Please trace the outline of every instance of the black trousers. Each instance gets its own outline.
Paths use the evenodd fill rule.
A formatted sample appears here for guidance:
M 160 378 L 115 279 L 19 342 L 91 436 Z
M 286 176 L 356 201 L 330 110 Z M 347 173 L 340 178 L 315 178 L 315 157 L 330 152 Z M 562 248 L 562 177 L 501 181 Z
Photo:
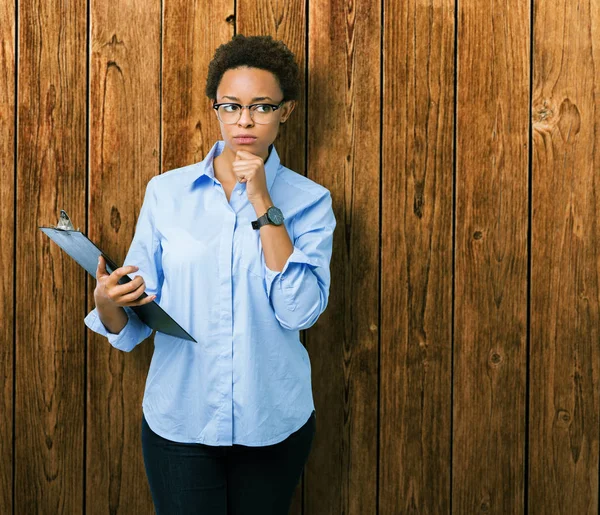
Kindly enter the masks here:
M 163 438 L 152 431 L 142 416 L 142 450 L 147 477 L 157 515 L 178 515 L 182 514 L 211 515 L 288 515 L 293 495 L 309 455 L 316 430 L 316 419 L 314 410 L 306 423 L 280 443 L 259 447 L 252 447 L 235 444 L 231 446 L 212 446 L 196 443 L 179 443 Z

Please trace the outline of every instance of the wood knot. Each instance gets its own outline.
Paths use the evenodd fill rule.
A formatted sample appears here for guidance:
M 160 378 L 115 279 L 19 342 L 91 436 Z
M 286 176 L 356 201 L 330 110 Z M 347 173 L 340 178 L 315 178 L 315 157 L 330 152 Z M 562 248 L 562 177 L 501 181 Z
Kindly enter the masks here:
M 544 99 L 541 104 L 539 104 L 534 107 L 533 118 L 533 123 L 549 123 L 553 118 L 554 114 L 554 110 L 549 99 Z
M 497 351 L 495 350 L 490 351 L 489 361 L 492 367 L 498 367 L 503 362 L 503 358 L 501 354 Z
M 47 118 L 51 118 L 57 103 L 57 95 L 55 85 L 51 84 L 48 90 L 46 97 L 46 114 Z
M 115 231 L 117 234 L 120 228 L 121 224 L 121 222 L 120 213 L 116 206 L 112 206 L 111 210 L 110 221 L 111 226 Z
M 568 410 L 560 409 L 556 411 L 556 426 L 564 428 L 568 428 L 570 424 L 571 420 L 571 415 Z
M 576 105 L 571 102 L 569 98 L 565 98 L 560 106 L 558 123 L 558 127 L 562 140 L 567 143 L 572 143 L 576 135 L 579 133 L 581 125 L 581 118 L 580 113 Z
M 423 216 L 424 206 L 424 184 L 421 182 L 417 182 L 415 185 L 415 194 L 413 200 L 413 212 L 420 220 Z

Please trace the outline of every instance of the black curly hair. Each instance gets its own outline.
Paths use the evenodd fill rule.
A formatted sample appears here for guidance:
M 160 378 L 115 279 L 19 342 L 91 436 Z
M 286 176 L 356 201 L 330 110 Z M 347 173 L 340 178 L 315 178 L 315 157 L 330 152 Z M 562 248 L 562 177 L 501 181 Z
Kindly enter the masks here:
M 276 40 L 269 35 L 247 36 L 236 34 L 230 41 L 218 47 L 209 65 L 205 92 L 209 99 L 216 100 L 218 86 L 224 73 L 229 69 L 247 66 L 270 71 L 275 75 L 284 96 L 283 100 L 297 100 L 300 92 L 300 78 L 299 69 L 294 55 L 282 41 Z

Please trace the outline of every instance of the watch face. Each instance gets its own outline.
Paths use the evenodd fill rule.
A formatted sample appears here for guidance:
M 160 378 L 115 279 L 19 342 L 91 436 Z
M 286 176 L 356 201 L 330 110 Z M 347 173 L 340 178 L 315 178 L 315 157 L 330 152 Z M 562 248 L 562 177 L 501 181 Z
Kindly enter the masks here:
M 283 223 L 284 219 L 283 215 L 280 209 L 276 207 L 272 206 L 267 211 L 267 216 L 272 223 L 276 225 L 280 225 Z

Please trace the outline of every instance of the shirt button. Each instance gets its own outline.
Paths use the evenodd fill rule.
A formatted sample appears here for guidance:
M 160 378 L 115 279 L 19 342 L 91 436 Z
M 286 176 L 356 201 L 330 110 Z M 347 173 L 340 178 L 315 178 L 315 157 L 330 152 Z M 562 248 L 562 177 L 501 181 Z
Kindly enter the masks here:
M 240 188 L 238 191 L 238 195 L 241 195 L 242 194 L 242 190 Z

